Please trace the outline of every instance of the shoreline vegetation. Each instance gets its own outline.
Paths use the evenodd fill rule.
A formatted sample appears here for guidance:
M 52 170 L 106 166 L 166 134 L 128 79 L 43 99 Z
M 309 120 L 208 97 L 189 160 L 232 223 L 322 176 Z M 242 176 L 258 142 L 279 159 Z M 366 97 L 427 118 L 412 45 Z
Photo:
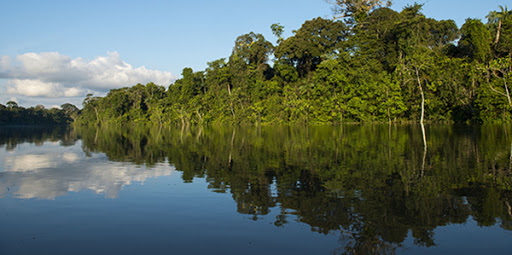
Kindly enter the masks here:
M 22 119 L 29 119 L 28 123 L 75 123 L 81 125 L 142 124 L 161 125 L 270 124 L 409 123 L 512 123 L 512 103 L 509 86 L 512 82 L 512 12 L 505 7 L 489 12 L 486 23 L 469 17 L 459 29 L 453 20 L 436 20 L 423 15 L 419 4 L 407 6 L 400 12 L 389 9 L 390 1 L 372 0 L 336 0 L 333 4 L 336 15 L 334 19 L 315 18 L 307 21 L 288 38 L 283 38 L 284 27 L 275 23 L 270 27 L 277 40 L 274 44 L 255 32 L 239 36 L 229 57 L 211 61 L 204 71 L 195 71 L 190 68 L 183 69 L 181 78 L 167 88 L 151 83 L 111 90 L 104 98 L 88 94 L 81 110 L 67 103 L 60 109 L 21 108 L 9 101 L 6 106 L 0 105 L 0 124 L 27 124 Z
M 68 103 L 61 105 L 60 109 L 56 108 L 47 109 L 42 105 L 37 105 L 36 107 L 24 108 L 13 101 L 9 101 L 6 106 L 0 104 L 0 126 L 5 127 L 35 126 L 63 126 L 71 124 L 77 117 L 80 113 L 80 110 L 75 106 Z

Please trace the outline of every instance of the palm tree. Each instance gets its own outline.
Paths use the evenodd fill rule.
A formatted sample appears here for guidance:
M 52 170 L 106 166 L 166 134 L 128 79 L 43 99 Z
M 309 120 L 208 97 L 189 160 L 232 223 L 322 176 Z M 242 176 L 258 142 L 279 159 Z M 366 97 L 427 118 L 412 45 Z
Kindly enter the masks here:
M 508 10 L 507 6 L 504 7 L 500 5 L 499 8 L 502 10 L 499 12 L 495 11 L 491 11 L 486 17 L 488 20 L 488 24 L 494 27 L 495 26 L 497 25 L 495 44 L 498 44 L 499 40 L 502 23 L 503 20 L 512 16 L 512 10 Z

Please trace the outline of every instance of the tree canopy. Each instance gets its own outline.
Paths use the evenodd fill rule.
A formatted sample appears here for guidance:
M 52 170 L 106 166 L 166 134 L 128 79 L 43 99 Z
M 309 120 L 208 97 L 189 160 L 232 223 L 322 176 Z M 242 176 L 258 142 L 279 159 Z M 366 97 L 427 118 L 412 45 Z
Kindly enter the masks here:
M 79 109 L 74 105 L 67 103 L 62 105 L 61 109 L 55 108 L 47 109 L 42 105 L 38 105 L 34 107 L 24 108 L 14 101 L 8 101 L 5 106 L 0 103 L 0 125 L 67 125 L 73 122 L 77 117 L 79 113 Z
M 261 34 L 252 32 L 240 36 L 236 39 L 230 56 L 209 62 L 205 70 L 183 69 L 182 77 L 167 87 L 151 83 L 111 90 L 106 97 L 86 96 L 82 110 L 71 117 L 81 124 L 137 123 L 178 124 L 182 125 L 227 123 L 236 124 L 249 123 L 253 124 L 371 122 L 413 122 L 417 121 L 438 122 L 512 122 L 512 103 L 510 97 L 512 46 L 512 13 L 505 6 L 489 13 L 487 23 L 474 19 L 467 19 L 460 29 L 450 20 L 438 20 L 427 17 L 422 13 L 422 5 L 414 4 L 397 11 L 389 8 L 390 1 L 376 0 L 337 0 L 332 2 L 335 12 L 335 19 L 315 18 L 307 21 L 287 39 L 283 37 L 284 27 L 277 22 L 270 27 L 277 40 L 275 45 Z M 66 113 L 77 111 L 68 107 L 63 108 Z M 15 105 L 8 103 L 6 109 L 15 109 Z

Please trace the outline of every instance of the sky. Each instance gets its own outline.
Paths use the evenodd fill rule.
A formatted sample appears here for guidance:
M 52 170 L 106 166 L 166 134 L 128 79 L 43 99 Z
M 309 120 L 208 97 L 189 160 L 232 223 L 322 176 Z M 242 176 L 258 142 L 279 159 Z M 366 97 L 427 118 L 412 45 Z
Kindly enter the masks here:
M 261 33 L 274 44 L 276 40 L 269 27 L 274 23 L 279 23 L 285 27 L 285 37 L 291 36 L 293 30 L 297 30 L 306 21 L 317 17 L 332 18 L 331 5 L 324 0 L 261 0 L 257 1 L 235 0 L 199 0 L 193 1 L 149 0 L 142 1 L 122 0 L 77 0 L 71 1 L 41 0 L 0 0 L 0 104 L 13 100 L 25 108 L 41 104 L 47 107 L 59 106 L 65 103 L 71 103 L 81 108 L 81 104 L 88 92 L 102 97 L 111 89 L 152 82 L 167 87 L 180 77 L 182 69 L 189 66 L 195 71 L 204 70 L 209 62 L 230 56 L 236 37 L 250 32 Z M 485 22 L 485 15 L 501 6 L 512 5 L 508 0 L 395 0 L 392 9 L 399 11 L 405 6 L 417 2 L 424 5 L 423 12 L 427 17 L 438 19 L 453 19 L 460 28 L 466 18 L 478 18 Z

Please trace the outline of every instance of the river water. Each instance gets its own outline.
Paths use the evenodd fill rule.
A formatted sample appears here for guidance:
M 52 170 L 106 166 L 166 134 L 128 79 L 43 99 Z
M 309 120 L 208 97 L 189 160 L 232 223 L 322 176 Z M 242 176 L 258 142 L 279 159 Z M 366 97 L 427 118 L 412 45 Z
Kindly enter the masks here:
M 510 254 L 512 245 L 512 126 L 474 126 L 426 125 L 424 134 L 418 125 L 346 125 L 341 126 L 285 127 L 167 127 L 33 128 L 23 127 L 0 128 L 0 254 L 354 254 Z

